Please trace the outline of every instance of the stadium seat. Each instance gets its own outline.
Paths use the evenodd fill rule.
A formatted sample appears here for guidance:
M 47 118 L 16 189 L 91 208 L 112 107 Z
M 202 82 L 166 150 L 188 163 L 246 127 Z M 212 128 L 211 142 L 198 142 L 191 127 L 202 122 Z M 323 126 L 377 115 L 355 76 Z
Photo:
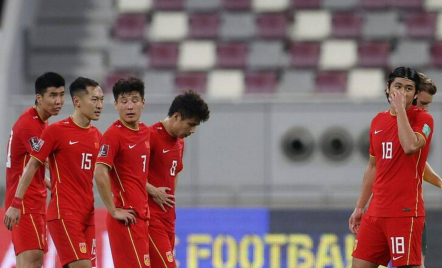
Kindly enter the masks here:
M 176 75 L 175 82 L 175 86 L 178 91 L 181 91 L 187 89 L 192 89 L 201 94 L 206 92 L 207 78 L 206 73 L 202 72 L 181 72 Z
M 221 38 L 228 40 L 248 39 L 254 37 L 256 32 L 255 22 L 254 17 L 251 13 L 224 13 L 222 18 L 221 33 Z
M 360 0 L 360 5 L 362 8 L 371 9 L 386 9 L 388 6 L 388 0 Z
M 425 10 L 432 11 L 441 11 L 442 9 L 442 1 L 438 0 L 427 0 L 423 2 L 425 3 L 424 4 Z
M 188 18 L 186 13 L 180 12 L 157 12 L 153 14 L 153 16 L 150 31 L 150 36 L 151 40 L 164 42 L 165 41 L 178 41 L 187 37 L 188 31 Z
M 242 71 L 236 70 L 215 70 L 210 72 L 208 76 L 208 81 L 207 92 L 208 96 L 214 99 L 237 99 L 241 98 L 244 92 L 245 87 L 244 82 L 244 75 Z
M 190 36 L 195 39 L 202 38 L 210 38 L 214 39 L 217 38 L 220 24 L 220 19 L 218 14 L 198 13 L 200 14 L 192 14 L 190 17 Z
M 279 85 L 278 89 L 278 93 L 282 94 L 286 94 L 303 93 L 305 94 L 314 92 L 315 86 L 315 72 L 311 70 L 286 70 L 282 75 Z
M 436 39 L 441 40 L 442 40 L 442 12 L 439 12 L 439 14 L 437 20 L 436 33 L 435 35 Z
M 324 9 L 337 10 L 352 10 L 358 5 L 358 1 L 360 0 L 323 0 L 322 6 Z
M 348 96 L 353 97 L 361 98 L 370 97 L 380 97 L 384 96 L 385 84 L 385 75 L 383 69 L 354 69 L 349 72 L 348 77 L 348 81 L 347 92 Z
M 142 78 L 145 84 L 145 90 L 150 96 L 151 94 L 158 95 L 171 94 L 175 93 L 174 74 L 172 71 L 160 71 L 157 70 L 153 71 L 149 71 L 144 73 Z
M 361 30 L 363 22 L 362 14 L 358 13 L 353 13 L 347 12 L 345 13 L 334 13 L 332 20 L 332 27 L 333 37 L 341 38 L 345 38 L 349 37 L 356 38 L 361 35 Z
M 108 52 L 109 66 L 113 69 L 120 70 L 141 69 L 145 69 L 147 66 L 147 60 L 142 51 L 143 51 L 142 42 L 111 42 L 108 46 Z
M 133 72 L 121 71 L 115 71 L 107 74 L 105 82 L 105 88 L 103 88 L 104 92 L 107 93 L 112 93 L 112 89 L 115 83 L 121 79 L 125 79 L 131 76 L 137 76 L 137 74 Z
M 176 68 L 178 59 L 179 52 L 178 43 L 151 43 L 148 48 L 149 62 L 151 67 L 156 68 Z
M 432 64 L 433 66 L 442 67 L 442 42 L 436 42 L 438 43 L 434 43 L 431 48 L 431 54 Z
M 436 28 L 437 14 L 433 13 L 410 13 L 405 15 L 405 20 L 406 30 L 407 36 L 415 38 L 426 38 L 426 37 L 430 38 L 434 37 L 435 30 Z
M 180 44 L 180 51 L 178 63 L 179 69 L 184 70 L 204 70 L 212 68 L 216 62 L 216 48 L 214 42 L 210 41 L 185 41 Z
M 152 0 L 117 0 L 117 9 L 119 13 L 145 13 L 151 9 L 152 5 Z
M 327 10 L 312 11 L 299 11 L 295 13 L 294 18 L 294 23 L 291 32 L 291 37 L 293 40 L 306 41 L 311 41 L 322 40 L 326 38 L 330 35 L 331 31 L 331 15 Z
M 249 68 L 254 69 L 263 69 L 276 68 L 280 67 L 284 65 L 284 61 L 286 58 L 283 52 L 283 43 L 278 41 L 254 41 L 250 46 L 250 53 L 248 59 L 248 64 Z
M 339 71 L 329 71 L 325 72 L 319 72 L 316 77 L 316 91 L 319 93 L 343 93 L 346 91 L 347 81 L 347 72 Z
M 277 77 L 275 73 L 271 71 L 262 71 L 258 72 L 250 72 L 246 73 L 245 78 L 246 89 L 246 93 L 273 93 L 276 91 L 277 87 Z
M 276 38 L 280 39 L 285 38 L 287 34 L 287 30 L 288 22 L 286 17 L 284 13 L 266 13 L 264 14 L 259 14 L 256 19 L 256 22 L 258 30 L 258 36 L 262 38 L 270 38 L 268 39 Z
M 292 8 L 296 10 L 303 9 L 319 9 L 321 5 L 321 0 L 291 0 L 290 4 Z
M 116 19 L 113 30 L 114 37 L 119 40 L 142 40 L 144 37 L 145 30 L 146 18 L 145 14 L 122 14 Z
M 184 8 L 184 1 L 186 0 L 154 0 L 153 8 L 157 10 L 169 10 L 167 11 L 174 10 L 183 10 Z
M 291 45 L 289 49 L 290 63 L 292 67 L 302 68 L 307 67 L 316 67 L 319 61 L 320 51 L 320 43 L 316 42 L 296 42 Z
M 211 11 L 218 10 L 220 9 L 222 5 L 221 0 L 187 0 L 186 3 L 185 7 L 187 10 L 194 11 Z
M 231 11 L 245 11 L 250 10 L 251 6 L 251 0 L 224 0 L 223 3 L 224 9 Z
M 387 41 L 381 41 L 377 42 L 362 42 L 358 44 L 358 66 L 363 67 L 385 67 L 388 65 L 390 50 L 390 43 Z
M 363 36 L 368 39 L 390 39 L 394 38 L 400 34 L 400 28 L 398 12 L 390 11 L 388 12 L 379 12 L 367 13 L 365 17 L 365 22 L 363 26 Z
M 247 43 L 219 43 L 217 49 L 217 66 L 221 68 L 244 68 L 247 63 L 248 51 L 249 51 Z
M 430 63 L 430 44 L 426 41 L 420 41 L 416 40 L 412 41 L 408 40 L 402 40 L 393 52 L 390 59 L 390 66 L 408 66 L 419 69 L 419 68 L 424 67 Z
M 327 40 L 322 43 L 321 47 L 321 51 L 319 63 L 320 68 L 328 70 L 338 70 L 347 69 L 353 67 L 357 62 L 357 43 L 353 40 Z
M 421 9 L 423 0 L 388 0 L 390 7 L 395 8 L 401 8 L 413 10 L 417 10 Z
M 274 0 L 270 1 L 266 0 L 252 0 L 252 9 L 256 12 L 278 12 L 286 10 L 289 6 L 289 0 Z

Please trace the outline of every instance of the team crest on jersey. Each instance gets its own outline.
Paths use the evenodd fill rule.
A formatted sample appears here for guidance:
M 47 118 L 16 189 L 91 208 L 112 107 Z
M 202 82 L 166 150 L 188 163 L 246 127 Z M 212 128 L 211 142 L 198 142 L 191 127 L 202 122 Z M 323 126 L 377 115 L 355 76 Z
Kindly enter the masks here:
M 168 261 L 171 262 L 173 262 L 173 255 L 171 251 L 167 251 L 169 252 L 166 252 L 166 256 Z
M 40 139 L 36 136 L 32 137 L 29 140 L 30 145 L 32 150 L 39 152 L 44 143 L 44 140 Z
M 103 144 L 100 149 L 98 156 L 100 157 L 104 157 L 108 156 L 109 146 L 110 145 L 104 144 Z
M 150 258 L 149 254 L 145 254 L 144 257 L 144 263 L 146 266 L 150 266 Z
M 87 252 L 87 247 L 85 242 L 80 242 L 82 243 L 79 243 L 80 252 L 84 254 Z

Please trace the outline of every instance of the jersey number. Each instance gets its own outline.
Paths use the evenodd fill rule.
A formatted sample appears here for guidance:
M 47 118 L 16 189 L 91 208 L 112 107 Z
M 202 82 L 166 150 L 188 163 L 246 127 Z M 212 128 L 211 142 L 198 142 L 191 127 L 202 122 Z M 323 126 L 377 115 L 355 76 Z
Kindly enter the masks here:
M 11 130 L 10 138 L 9 139 L 7 151 L 7 155 L 6 168 L 11 168 L 11 148 L 13 135 L 13 131 Z
M 90 170 L 92 165 L 91 160 L 92 154 L 86 153 L 82 153 L 82 160 L 81 169 Z
M 391 142 L 382 142 L 382 146 L 383 154 L 382 159 L 392 159 L 392 151 L 393 143 Z
M 147 156 L 146 155 L 142 155 L 141 157 L 143 160 L 143 172 L 145 172 L 146 166 Z
M 170 170 L 170 174 L 171 176 L 175 176 L 176 174 L 176 170 L 178 162 L 175 160 L 172 161 L 172 166 Z
M 404 237 L 391 237 L 391 243 L 392 253 L 395 254 L 404 254 L 405 252 L 404 241 Z

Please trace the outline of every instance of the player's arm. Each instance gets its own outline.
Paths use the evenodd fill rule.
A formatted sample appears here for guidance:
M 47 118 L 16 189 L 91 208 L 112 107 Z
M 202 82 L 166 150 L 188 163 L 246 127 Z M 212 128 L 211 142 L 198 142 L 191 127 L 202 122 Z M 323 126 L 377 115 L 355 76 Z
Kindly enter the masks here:
M 374 156 L 370 156 L 370 158 L 366 169 L 364 173 L 362 185 L 360 194 L 355 208 L 352 214 L 349 219 L 349 228 L 351 232 L 356 234 L 358 230 L 362 217 L 364 213 L 364 209 L 368 202 L 372 194 L 372 188 L 376 175 L 376 160 Z
M 438 188 L 442 189 L 442 181 L 441 177 L 437 174 L 435 172 L 430 165 L 426 162 L 424 174 L 423 179 L 427 182 L 433 185 Z
M 179 178 L 178 173 L 175 178 L 174 185 L 175 188 L 174 188 L 176 192 L 178 181 L 178 176 Z
M 132 210 L 128 210 L 116 208 L 114 204 L 112 195 L 109 174 L 109 167 L 106 165 L 101 163 L 97 163 L 95 167 L 94 176 L 100 196 L 108 211 L 110 215 L 114 218 L 118 220 L 124 221 L 125 225 L 127 226 L 133 223 L 136 223 L 135 212 Z
M 156 187 L 147 182 L 146 185 L 146 190 L 148 194 L 152 197 L 156 204 L 158 204 L 165 213 L 167 211 L 165 207 L 166 206 L 171 208 L 173 207 L 175 203 L 173 199 L 175 198 L 174 195 L 168 194 L 167 192 L 171 190 L 170 188 L 166 187 Z
M 19 183 L 12 203 L 5 214 L 4 219 L 4 223 L 8 230 L 12 230 L 12 226 L 17 226 L 21 215 L 20 207 L 24 196 L 36 172 L 42 164 L 40 161 L 32 157 L 31 157 L 27 164 L 19 181 Z

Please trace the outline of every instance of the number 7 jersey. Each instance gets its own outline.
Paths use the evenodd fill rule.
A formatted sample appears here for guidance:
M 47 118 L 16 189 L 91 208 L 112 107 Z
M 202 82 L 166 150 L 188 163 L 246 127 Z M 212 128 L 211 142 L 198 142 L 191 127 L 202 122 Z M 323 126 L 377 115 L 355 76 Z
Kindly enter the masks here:
M 430 114 L 415 106 L 411 106 L 407 111 L 408 120 L 413 131 L 424 139 L 425 145 L 418 151 L 411 155 L 406 155 L 400 143 L 398 132 L 397 117 L 388 111 L 379 113 L 372 121 L 370 132 L 370 156 L 376 158 L 376 176 L 372 189 L 373 195 L 367 212 L 369 216 L 382 217 L 396 217 L 425 216 L 424 205 L 422 193 L 422 179 L 424 170 L 430 147 L 433 131 L 433 119 Z

